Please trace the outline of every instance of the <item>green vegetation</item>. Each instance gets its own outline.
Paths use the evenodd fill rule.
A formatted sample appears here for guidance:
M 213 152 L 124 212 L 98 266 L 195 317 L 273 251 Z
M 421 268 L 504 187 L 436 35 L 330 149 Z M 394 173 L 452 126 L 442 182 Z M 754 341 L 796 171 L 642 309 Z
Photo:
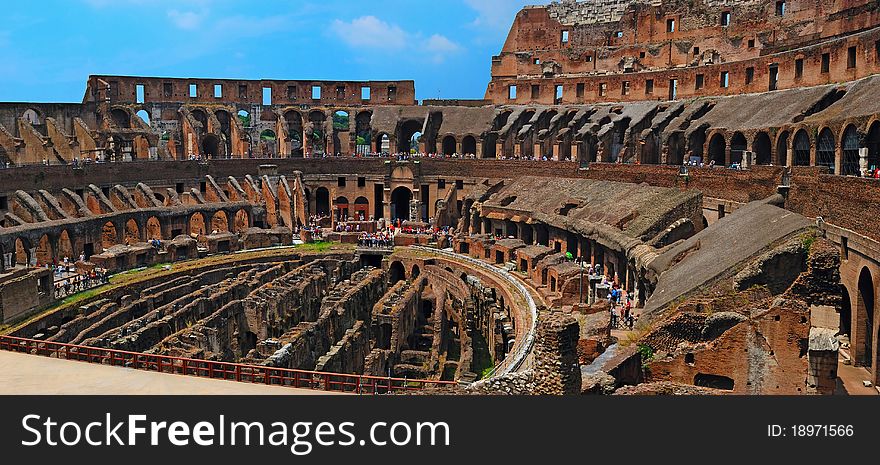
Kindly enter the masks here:
M 340 131 L 348 130 L 349 126 L 349 118 L 348 114 L 344 113 L 334 113 L 332 117 L 333 123 L 333 129 Z
M 638 351 L 641 357 L 642 363 L 642 368 L 648 368 L 653 360 L 654 358 L 654 350 L 649 346 L 645 344 L 639 344 Z
M 816 242 L 816 237 L 814 233 L 810 232 L 811 233 L 806 233 L 801 236 L 801 242 L 804 249 L 809 253 L 811 251 L 812 245 Z

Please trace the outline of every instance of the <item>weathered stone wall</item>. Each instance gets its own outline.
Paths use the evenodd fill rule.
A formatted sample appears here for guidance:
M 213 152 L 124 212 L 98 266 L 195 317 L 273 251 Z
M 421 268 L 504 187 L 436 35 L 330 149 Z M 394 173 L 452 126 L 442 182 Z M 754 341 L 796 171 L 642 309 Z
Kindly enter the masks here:
M 581 373 L 578 361 L 577 346 L 579 335 L 579 327 L 577 321 L 573 317 L 557 312 L 545 312 L 539 315 L 539 321 L 537 337 L 534 352 L 534 378 L 535 388 L 534 393 L 540 395 L 575 395 L 581 393 Z

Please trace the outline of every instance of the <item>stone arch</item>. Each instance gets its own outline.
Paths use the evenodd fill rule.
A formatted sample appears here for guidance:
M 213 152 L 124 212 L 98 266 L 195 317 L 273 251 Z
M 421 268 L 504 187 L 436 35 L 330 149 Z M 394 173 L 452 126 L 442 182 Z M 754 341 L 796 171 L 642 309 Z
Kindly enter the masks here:
M 851 124 L 846 127 L 844 131 L 841 143 L 842 147 L 841 174 L 845 176 L 856 176 L 860 174 L 860 143 L 858 131 L 855 126 Z
M 202 139 L 202 152 L 204 157 L 209 159 L 218 158 L 221 154 L 220 150 L 221 146 L 221 142 L 218 136 L 214 134 L 206 134 Z
M 303 133 L 304 129 L 302 116 L 298 111 L 291 110 L 284 113 L 284 119 L 287 123 L 288 139 L 290 150 L 290 156 L 299 158 L 303 157 L 304 153 Z
M 447 156 L 452 155 L 456 153 L 456 142 L 455 137 L 451 135 L 446 135 L 442 140 L 442 153 Z
M 406 221 L 410 219 L 410 206 L 413 196 L 412 191 L 408 188 L 404 186 L 395 188 L 391 195 L 391 212 L 392 220 L 397 220 Z
M 383 133 L 379 133 L 376 138 L 376 144 L 375 153 L 390 153 L 391 148 L 390 145 L 390 138 L 387 134 Z
M 134 219 L 130 219 L 126 221 L 124 231 L 124 240 L 126 244 L 134 244 L 140 242 L 140 233 L 139 228 L 137 223 Z
M 372 143 L 372 132 L 371 125 L 372 113 L 368 111 L 362 111 L 357 113 L 355 119 L 355 135 L 356 153 L 360 155 L 366 155 L 371 151 Z
M 328 189 L 322 186 L 315 190 L 315 196 L 316 208 L 315 210 L 317 215 L 322 217 L 329 216 L 331 211 L 330 198 L 330 194 Z
M 246 129 L 252 127 L 252 121 L 250 113 L 244 109 L 240 109 L 236 114 L 237 117 L 242 127 Z
M 840 329 L 839 334 L 846 335 L 852 338 L 852 325 L 853 321 L 851 296 L 845 286 L 841 285 L 842 300 L 840 314 Z
M 215 212 L 211 219 L 211 232 L 215 231 L 220 232 L 229 232 L 229 225 L 228 216 L 224 210 L 219 210 Z
M 356 198 L 354 206 L 354 218 L 360 221 L 366 221 L 369 217 L 369 201 L 365 196 L 361 196 Z
M 730 163 L 732 164 L 736 163 L 741 165 L 744 152 L 748 150 L 748 144 L 746 138 L 743 133 L 736 131 L 731 138 L 730 155 Z
M 801 129 L 794 135 L 793 146 L 793 166 L 810 166 L 810 139 L 805 129 Z
M 865 141 L 866 148 L 868 148 L 868 168 L 870 169 L 880 167 L 880 121 L 873 121 L 869 127 Z
M 755 137 L 752 144 L 752 150 L 755 155 L 755 163 L 758 165 L 769 165 L 772 163 L 771 150 L 771 142 L 770 138 L 766 132 L 758 132 Z
M 101 241 L 102 250 L 106 250 L 114 246 L 118 243 L 118 236 L 116 226 L 111 222 L 107 222 L 102 226 Z
M 188 222 L 189 234 L 192 235 L 205 235 L 207 231 L 206 226 L 204 215 L 200 212 L 196 212 L 191 215 Z
M 334 154 L 342 154 L 345 152 L 344 148 L 348 145 L 343 142 L 342 136 L 338 133 L 345 133 L 344 137 L 348 137 L 348 134 L 350 126 L 350 112 L 344 109 L 337 110 L 331 115 L 332 119 L 334 151 Z
M 708 154 L 709 160 L 714 161 L 716 165 L 725 166 L 726 164 L 726 142 L 724 136 L 719 133 L 715 133 L 710 140 L 708 150 Z
M 33 250 L 32 252 L 30 241 L 25 237 L 18 237 L 15 241 L 15 264 L 18 265 L 27 267 L 31 265 Z
M 420 275 L 420 267 L 416 264 L 415 263 L 412 267 L 410 275 L 411 279 L 414 280 Z
M 25 121 L 33 126 L 40 126 L 44 124 L 43 116 L 36 110 L 32 108 L 28 108 L 23 112 L 22 117 Z
M 154 217 L 149 217 L 146 223 L 145 231 L 147 240 L 163 240 L 161 224 L 158 218 Z
M 491 133 L 486 135 L 483 139 L 483 143 L 482 158 L 497 158 L 497 142 L 498 138 L 497 134 Z
M 466 155 L 476 155 L 477 151 L 477 142 L 475 137 L 471 135 L 466 135 L 462 140 L 462 153 Z
M 139 110 L 136 114 L 146 126 L 151 126 L 151 122 L 150 120 L 149 113 L 145 110 L 141 109 L 143 110 Z
M 856 345 L 855 350 L 856 364 L 867 367 L 872 367 L 874 360 L 873 354 L 874 328 L 876 297 L 874 282 L 871 271 L 867 267 L 863 267 L 859 275 L 855 309 L 856 315 L 855 321 Z
M 816 143 L 816 165 L 829 168 L 830 173 L 835 174 L 835 166 L 836 150 L 835 137 L 832 131 L 826 127 L 820 131 Z
M 250 222 L 248 213 L 245 209 L 241 209 L 236 212 L 234 219 L 234 232 L 239 233 L 245 232 L 249 227 Z
M 129 112 L 123 109 L 119 108 L 115 108 L 110 111 L 111 120 L 115 126 L 121 129 L 131 129 L 131 120 Z
M 350 207 L 348 198 L 343 196 L 335 198 L 334 205 L 334 210 L 336 213 L 336 217 L 337 221 L 345 221 L 349 218 L 350 214 Z
M 398 261 L 391 262 L 389 269 L 389 286 L 392 286 L 401 281 L 406 279 L 406 270 L 402 262 Z
M 789 131 L 784 131 L 779 134 L 776 143 L 776 153 L 775 160 L 778 165 L 787 166 L 789 165 L 788 157 Z
M 43 234 L 37 243 L 35 251 L 37 266 L 42 266 L 46 264 L 53 264 L 54 256 L 53 248 L 49 237 L 47 234 Z
M 698 157 L 708 164 L 703 152 L 706 139 L 706 131 L 702 128 L 698 128 L 688 136 L 688 149 L 693 157 Z
M 412 140 L 414 136 L 422 131 L 422 123 L 416 120 L 406 120 L 400 124 L 400 126 L 397 142 L 398 140 L 398 153 L 410 153 L 412 146 Z M 418 148 L 415 149 L 418 153 Z
M 76 260 L 76 251 L 75 251 L 68 231 L 63 229 L 58 238 L 57 256 L 59 259 L 59 261 L 66 257 L 72 259 Z

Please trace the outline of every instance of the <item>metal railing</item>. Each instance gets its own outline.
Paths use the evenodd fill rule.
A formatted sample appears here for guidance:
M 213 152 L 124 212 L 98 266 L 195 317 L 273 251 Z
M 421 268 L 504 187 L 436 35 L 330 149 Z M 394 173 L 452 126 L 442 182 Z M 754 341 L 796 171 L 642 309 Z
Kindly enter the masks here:
M 124 367 L 138 370 L 241 382 L 246 383 L 357 394 L 389 394 L 419 391 L 431 386 L 455 386 L 457 382 L 368 376 L 362 375 L 321 372 L 202 360 L 133 352 L 6 336 L 0 336 L 0 350 L 104 365 Z
M 519 344 L 515 354 L 511 357 L 507 357 L 499 364 L 494 367 L 486 378 L 491 378 L 504 375 L 520 369 L 534 346 L 537 331 L 538 315 L 536 303 L 527 288 L 518 280 L 511 276 L 509 272 L 472 257 L 448 251 L 421 246 L 412 246 L 412 248 L 445 256 L 468 263 L 498 276 L 513 286 L 520 292 L 528 307 L 530 319 L 530 325 L 524 342 Z

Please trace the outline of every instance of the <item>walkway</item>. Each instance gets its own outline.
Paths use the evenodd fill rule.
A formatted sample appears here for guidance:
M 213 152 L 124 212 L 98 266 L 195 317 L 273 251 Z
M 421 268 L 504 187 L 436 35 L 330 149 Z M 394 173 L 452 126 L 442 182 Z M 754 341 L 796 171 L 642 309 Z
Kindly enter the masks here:
M 323 391 L 280 387 L 151 372 L 9 352 L 0 350 L 0 395 L 318 395 L 339 394 Z

